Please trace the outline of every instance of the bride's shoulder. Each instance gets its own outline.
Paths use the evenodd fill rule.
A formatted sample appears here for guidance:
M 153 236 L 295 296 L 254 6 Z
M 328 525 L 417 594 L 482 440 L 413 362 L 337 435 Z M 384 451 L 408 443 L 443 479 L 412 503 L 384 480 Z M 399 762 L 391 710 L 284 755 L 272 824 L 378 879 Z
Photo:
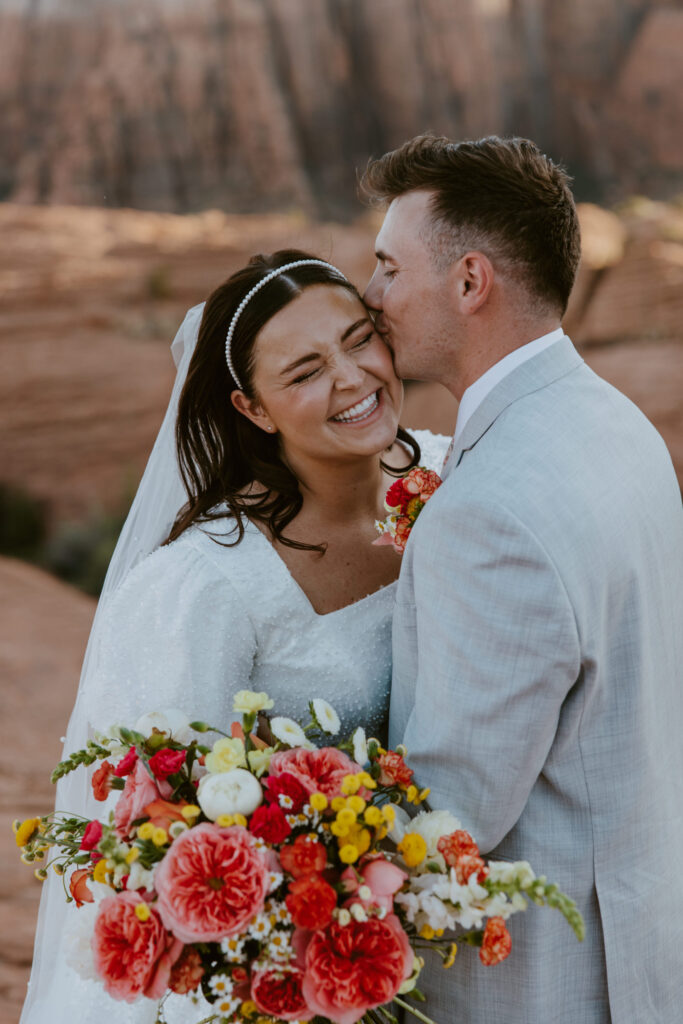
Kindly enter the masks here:
M 411 429 L 407 431 L 417 442 L 421 450 L 420 464 L 437 472 L 441 471 L 451 440 L 450 436 L 432 433 L 430 430 Z

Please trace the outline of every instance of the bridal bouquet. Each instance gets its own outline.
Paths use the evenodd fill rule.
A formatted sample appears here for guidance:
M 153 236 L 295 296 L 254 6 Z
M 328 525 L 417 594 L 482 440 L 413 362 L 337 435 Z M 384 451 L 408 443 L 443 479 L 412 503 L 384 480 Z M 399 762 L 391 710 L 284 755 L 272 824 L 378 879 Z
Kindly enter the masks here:
M 97 978 L 112 998 L 132 1002 L 140 998 L 159 1000 L 158 1021 L 163 1021 L 163 1000 L 172 992 L 194 999 L 203 1024 L 282 1021 L 395 1022 L 389 1004 L 393 1001 L 427 1024 L 417 983 L 425 954 L 437 955 L 449 968 L 460 942 L 478 947 L 482 964 L 496 965 L 512 951 L 505 920 L 531 902 L 559 908 L 581 940 L 584 925 L 574 903 L 525 863 L 486 863 L 472 838 L 448 811 L 419 810 L 429 792 L 418 789 L 402 749 L 386 750 L 359 727 L 347 741 L 330 744 L 341 728 L 336 712 L 325 700 L 310 701 L 311 721 L 304 725 L 280 716 L 268 718 L 268 743 L 253 734 L 258 716 L 274 707 L 267 694 L 241 690 L 233 705 L 244 717 L 229 735 L 174 710 L 146 715 L 132 728 L 117 726 L 56 767 L 52 781 L 77 768 L 100 762 L 91 779 L 95 799 L 115 804 L 99 821 L 59 813 L 15 823 L 16 841 L 26 862 L 53 858 L 35 871 L 44 880 L 49 863 L 64 880 L 67 899 L 76 903 L 69 961 L 84 977 Z M 211 746 L 202 741 L 209 731 L 220 736 Z M 412 819 L 402 810 L 412 804 Z

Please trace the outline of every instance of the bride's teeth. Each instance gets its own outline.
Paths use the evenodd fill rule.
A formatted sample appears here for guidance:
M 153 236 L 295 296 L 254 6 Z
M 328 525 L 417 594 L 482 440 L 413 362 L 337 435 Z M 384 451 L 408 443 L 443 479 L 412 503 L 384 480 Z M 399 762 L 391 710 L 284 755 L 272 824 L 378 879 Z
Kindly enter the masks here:
M 378 393 L 374 393 L 361 402 L 334 417 L 333 420 L 343 422 L 354 422 L 364 419 L 374 411 L 378 404 Z

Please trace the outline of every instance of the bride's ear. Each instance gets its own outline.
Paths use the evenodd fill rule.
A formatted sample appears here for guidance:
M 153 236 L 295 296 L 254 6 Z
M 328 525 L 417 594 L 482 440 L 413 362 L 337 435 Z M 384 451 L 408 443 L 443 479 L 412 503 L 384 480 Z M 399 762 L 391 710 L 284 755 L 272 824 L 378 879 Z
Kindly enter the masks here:
M 234 390 L 231 394 L 230 399 L 232 404 L 237 411 L 248 419 L 259 428 L 269 433 L 275 433 L 276 429 L 275 425 L 270 417 L 257 399 L 250 399 L 242 390 Z

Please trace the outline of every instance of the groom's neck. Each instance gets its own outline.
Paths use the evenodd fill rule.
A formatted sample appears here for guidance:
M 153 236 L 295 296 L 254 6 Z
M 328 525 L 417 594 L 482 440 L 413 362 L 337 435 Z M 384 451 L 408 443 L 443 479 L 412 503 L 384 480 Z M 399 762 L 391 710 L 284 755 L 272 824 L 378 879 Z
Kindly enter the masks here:
M 451 377 L 447 384 L 448 389 L 459 401 L 466 390 L 496 364 L 512 352 L 556 329 L 560 324 L 558 317 L 552 314 L 531 318 L 511 315 L 507 316 L 473 318 L 458 350 Z

